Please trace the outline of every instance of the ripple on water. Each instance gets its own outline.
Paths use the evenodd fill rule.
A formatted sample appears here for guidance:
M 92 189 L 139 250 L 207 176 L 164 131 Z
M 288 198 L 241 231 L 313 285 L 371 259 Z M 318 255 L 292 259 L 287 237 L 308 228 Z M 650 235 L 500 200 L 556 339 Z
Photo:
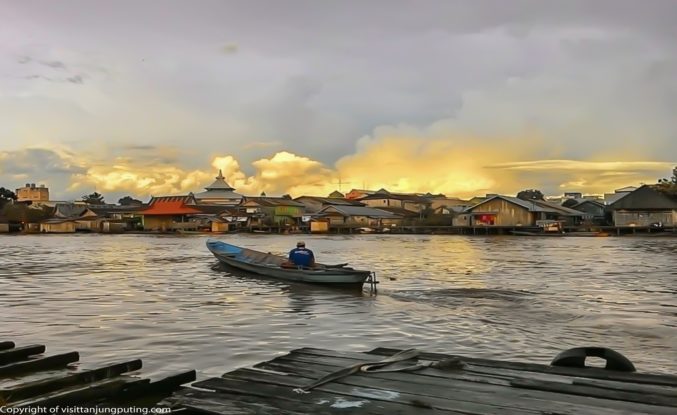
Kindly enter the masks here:
M 4 283 L 0 297 L 4 316 L 0 336 L 23 344 L 44 343 L 51 353 L 79 350 L 84 364 L 99 360 L 109 361 L 136 357 L 144 359 L 144 372 L 153 375 L 196 367 L 201 378 L 219 375 L 228 370 L 262 361 L 301 346 L 360 351 L 382 346 L 421 349 L 491 358 L 516 359 L 547 363 L 564 348 L 588 345 L 610 346 L 628 356 L 642 371 L 677 372 L 677 306 L 674 263 L 677 240 L 666 238 L 549 238 L 531 239 L 405 235 L 303 236 L 323 262 L 350 262 L 352 266 L 376 270 L 381 282 L 378 297 L 283 282 L 239 273 L 221 267 L 204 247 L 205 238 L 137 235 L 99 235 L 1 237 L 0 276 Z M 234 243 L 272 252 L 286 252 L 295 240 L 282 236 L 229 236 Z

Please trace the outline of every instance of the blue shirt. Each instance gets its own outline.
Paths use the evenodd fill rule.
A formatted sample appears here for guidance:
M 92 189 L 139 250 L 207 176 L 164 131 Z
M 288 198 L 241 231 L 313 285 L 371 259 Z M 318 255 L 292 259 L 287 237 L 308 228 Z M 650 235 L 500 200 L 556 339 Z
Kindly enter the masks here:
M 303 247 L 299 247 L 291 250 L 289 254 L 289 260 L 293 263 L 298 266 L 309 267 L 314 263 L 314 255 L 312 251 L 308 249 Z

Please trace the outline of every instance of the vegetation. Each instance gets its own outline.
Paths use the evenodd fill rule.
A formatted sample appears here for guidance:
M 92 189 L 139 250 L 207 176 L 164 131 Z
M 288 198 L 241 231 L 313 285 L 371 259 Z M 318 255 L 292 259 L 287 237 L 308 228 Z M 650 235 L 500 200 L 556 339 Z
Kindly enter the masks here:
M 658 188 L 663 191 L 672 195 L 677 195 L 677 166 L 675 166 L 672 171 L 672 177 L 660 179 L 658 182 Z
M 5 206 L 9 202 L 17 200 L 17 198 L 16 194 L 12 191 L 3 187 L 0 187 L 0 209 Z
M 540 190 L 534 189 L 529 189 L 521 191 L 517 194 L 517 198 L 524 200 L 544 200 L 544 196 L 542 192 Z
M 123 206 L 127 206 L 142 205 L 143 203 L 142 201 L 135 199 L 130 196 L 126 196 L 118 200 L 118 204 Z
M 85 203 L 93 205 L 100 205 L 105 204 L 103 195 L 102 195 L 97 192 L 95 192 L 89 195 L 82 196 L 82 199 Z
M 32 207 L 26 204 L 20 203 L 18 204 L 8 204 L 4 206 L 0 212 L 0 215 L 4 216 L 11 222 L 16 222 L 33 223 L 42 221 L 51 217 L 53 212 L 53 208 L 42 206 L 38 208 Z

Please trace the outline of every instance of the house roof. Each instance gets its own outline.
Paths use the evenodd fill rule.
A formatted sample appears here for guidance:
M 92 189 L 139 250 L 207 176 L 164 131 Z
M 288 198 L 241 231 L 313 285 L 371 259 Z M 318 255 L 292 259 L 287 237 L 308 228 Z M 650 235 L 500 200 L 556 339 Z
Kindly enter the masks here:
M 325 205 L 334 205 L 357 206 L 364 206 L 364 204 L 358 201 L 354 200 L 343 199 L 328 197 L 306 196 L 301 196 L 294 199 L 296 201 L 300 203 L 304 203 L 300 200 L 310 200 L 321 203 Z
M 235 190 L 234 188 L 227 184 L 223 175 L 222 176 L 222 171 L 223 170 L 219 169 L 219 174 L 215 177 L 215 181 L 209 186 L 205 187 L 206 190 L 226 190 L 231 191 Z
M 338 206 L 332 205 L 324 208 L 318 212 L 318 215 L 329 213 L 338 213 L 344 216 L 364 216 L 374 218 L 400 218 L 401 216 L 384 210 L 363 206 Z
M 501 199 L 509 202 L 524 208 L 531 212 L 539 212 L 554 213 L 572 216 L 580 216 L 582 213 L 556 204 L 539 200 L 525 200 L 509 196 L 497 195 L 489 198 L 479 203 L 469 207 L 464 212 L 473 212 L 476 208 L 496 199 Z
M 195 199 L 192 194 L 185 196 L 172 196 L 152 197 L 148 207 L 138 212 L 144 215 L 177 215 L 202 213 L 195 205 Z
M 96 213 L 89 209 L 89 207 L 85 205 L 78 205 L 71 203 L 56 203 L 53 216 L 61 218 L 69 218 L 74 219 L 83 217 L 88 216 L 96 216 Z
M 242 205 L 245 206 L 254 204 L 256 205 L 270 207 L 283 206 L 302 207 L 306 207 L 301 203 L 293 200 L 280 197 L 251 197 L 247 196 L 243 201 Z
M 653 210 L 677 210 L 677 196 L 668 194 L 659 190 L 654 186 L 650 185 L 643 185 L 611 205 L 611 209 L 617 210 L 622 209 L 633 210 L 631 209 Z
M 344 194 L 336 190 L 332 192 L 331 192 L 328 197 L 331 198 L 344 198 L 345 196 Z
M 359 200 L 391 199 L 394 200 L 408 201 L 425 204 L 430 204 L 431 202 L 426 198 L 413 194 L 382 193 L 373 193 L 375 194 L 368 195 L 358 199 Z
M 387 206 L 389 207 L 380 207 L 377 209 L 381 210 L 394 214 L 404 217 L 417 217 L 421 214 L 420 213 L 414 212 L 403 208 L 397 207 L 391 207 Z

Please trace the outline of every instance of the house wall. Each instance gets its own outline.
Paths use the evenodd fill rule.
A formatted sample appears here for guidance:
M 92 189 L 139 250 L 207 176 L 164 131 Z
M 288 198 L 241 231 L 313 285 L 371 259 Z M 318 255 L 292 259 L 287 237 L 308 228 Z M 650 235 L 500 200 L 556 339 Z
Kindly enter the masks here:
M 9 223 L 0 223 L 0 233 L 8 233 L 9 231 Z
M 274 212 L 274 216 L 273 220 L 277 223 L 286 222 L 295 222 L 299 216 L 301 216 L 304 212 L 304 208 L 295 206 L 276 206 Z
M 171 230 L 173 225 L 173 217 L 170 215 L 143 215 L 143 226 L 144 230 L 153 230 L 164 231 Z
M 226 222 L 220 222 L 214 221 L 212 222 L 211 231 L 214 232 L 228 232 L 230 229 L 230 224 Z
M 76 229 L 76 225 L 75 222 L 64 222 L 60 223 L 40 223 L 40 232 L 49 233 L 74 233 Z
M 465 227 L 470 226 L 470 221 L 471 215 L 467 214 L 460 214 L 452 218 L 452 225 L 455 226 L 460 226 Z
M 49 192 L 48 188 L 44 187 L 24 187 L 17 189 L 16 193 L 17 197 L 17 202 L 28 201 L 49 201 Z
M 99 227 L 99 221 L 93 220 L 78 220 L 80 221 L 76 221 L 76 230 L 87 231 L 93 231 L 98 232 L 100 228 Z
M 402 201 L 402 207 L 407 210 L 414 212 L 419 212 L 425 209 L 426 205 L 421 203 L 409 201 Z
M 310 229 L 311 233 L 324 233 L 329 231 L 329 222 L 325 221 L 314 221 L 310 222 Z
M 400 200 L 394 200 L 386 198 L 381 198 L 377 199 L 371 199 L 361 200 L 360 202 L 364 203 L 367 206 L 376 208 L 383 207 L 398 207 L 403 208 L 402 204 Z
M 613 213 L 614 225 L 619 227 L 628 226 L 637 226 L 642 227 L 649 226 L 653 223 L 661 222 L 665 226 L 675 226 L 677 223 L 677 210 L 665 211 L 638 211 L 616 210 Z
M 480 205 L 474 210 L 480 212 L 496 212 L 494 226 L 533 226 L 535 223 L 535 219 L 534 214 L 528 211 L 527 209 L 502 199 L 496 199 Z M 471 218 L 470 225 L 475 225 L 475 220 Z

